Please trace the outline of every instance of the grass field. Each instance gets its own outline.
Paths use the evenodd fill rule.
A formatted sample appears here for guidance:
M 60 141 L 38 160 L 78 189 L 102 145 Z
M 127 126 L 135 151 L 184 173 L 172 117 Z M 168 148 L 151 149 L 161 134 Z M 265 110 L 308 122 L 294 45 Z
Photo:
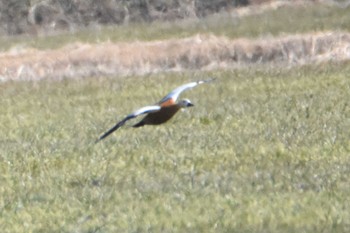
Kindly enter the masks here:
M 199 71 L 155 74 L 142 76 L 84 78 L 0 83 L 0 232 L 216 232 L 350 232 L 350 226 L 350 105 L 350 62 L 336 62 L 289 68 L 261 66 L 203 72 Z M 127 28 L 107 28 L 97 37 L 82 33 L 29 40 L 17 38 L 2 44 L 1 50 L 22 42 L 42 49 L 59 47 L 66 43 L 83 40 L 89 42 L 129 40 L 146 40 L 187 36 L 197 33 L 211 32 L 232 37 L 252 37 L 270 33 L 272 35 L 333 29 L 349 30 L 349 10 L 321 6 L 297 11 L 284 9 L 264 15 L 243 18 L 234 31 L 231 24 L 220 24 L 213 18 L 209 21 L 183 24 L 143 27 L 132 32 Z M 94 144 L 96 138 L 133 110 L 156 102 L 175 87 L 190 81 L 216 76 L 216 82 L 199 86 L 182 94 L 196 106 L 179 113 L 168 124 L 139 128 L 123 127 L 98 144 Z M 173 34 L 165 34 L 173 29 Z
M 347 232 L 350 228 L 349 151 L 350 108 L 348 102 L 350 96 L 349 63 L 284 70 L 258 68 L 236 71 L 219 71 L 208 73 L 161 74 L 145 77 L 130 77 L 123 79 L 106 78 L 77 80 L 5 83 L 1 85 L 0 98 L 1 109 L 0 176 L 1 182 L 0 225 L 4 232 L 136 232 L 144 231 L 185 232 Z M 136 129 L 124 127 L 99 144 L 94 144 L 95 138 L 135 108 L 155 102 L 173 88 L 185 82 L 213 75 L 219 79 L 214 83 L 200 86 L 184 94 L 195 103 L 196 107 L 180 113 L 166 125 Z

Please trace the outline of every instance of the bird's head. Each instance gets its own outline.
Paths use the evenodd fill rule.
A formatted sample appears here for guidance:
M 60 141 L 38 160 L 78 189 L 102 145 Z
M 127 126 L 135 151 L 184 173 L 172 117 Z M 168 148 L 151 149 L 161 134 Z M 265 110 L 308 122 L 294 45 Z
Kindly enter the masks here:
M 189 107 L 193 107 L 194 106 L 191 102 L 191 101 L 187 99 L 182 99 L 184 100 L 179 101 L 178 105 L 183 108 Z

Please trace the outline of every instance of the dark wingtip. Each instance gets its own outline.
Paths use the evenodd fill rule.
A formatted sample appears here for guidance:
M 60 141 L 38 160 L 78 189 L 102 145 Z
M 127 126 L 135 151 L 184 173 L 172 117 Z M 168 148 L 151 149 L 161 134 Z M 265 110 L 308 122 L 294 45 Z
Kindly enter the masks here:
M 127 118 L 124 119 L 124 120 L 118 123 L 113 127 L 106 132 L 95 141 L 95 143 L 96 143 L 102 140 L 111 134 L 119 128 L 124 125 L 125 121 L 129 119 Z
M 103 135 L 99 137 L 95 140 L 95 144 L 99 142 L 107 136 L 105 135 Z
M 96 143 L 97 143 L 102 140 L 108 136 L 117 129 L 112 128 L 112 129 L 108 131 L 98 138 L 95 142 Z

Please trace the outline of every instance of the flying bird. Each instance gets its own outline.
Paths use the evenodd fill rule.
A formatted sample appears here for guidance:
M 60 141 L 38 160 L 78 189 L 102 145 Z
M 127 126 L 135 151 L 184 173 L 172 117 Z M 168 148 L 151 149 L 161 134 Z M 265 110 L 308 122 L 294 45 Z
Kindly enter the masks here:
M 211 79 L 194 82 L 188 83 L 178 87 L 172 91 L 160 100 L 157 104 L 143 107 L 128 115 L 114 126 L 98 138 L 96 142 L 98 142 L 108 136 L 122 126 L 129 120 L 138 117 L 138 116 L 147 114 L 142 120 L 132 126 L 133 127 L 140 127 L 146 125 L 158 125 L 166 122 L 172 118 L 181 108 L 185 108 L 194 106 L 189 99 L 184 99 L 177 102 L 178 97 L 182 92 L 186 90 L 194 87 L 201 84 L 213 81 L 215 79 Z

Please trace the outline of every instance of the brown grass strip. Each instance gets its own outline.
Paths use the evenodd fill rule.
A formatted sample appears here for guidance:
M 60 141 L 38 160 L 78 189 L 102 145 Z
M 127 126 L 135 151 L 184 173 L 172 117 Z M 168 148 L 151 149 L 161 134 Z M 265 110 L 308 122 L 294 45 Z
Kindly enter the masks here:
M 301 35 L 291 35 L 278 38 L 264 38 L 255 40 L 245 39 L 231 40 L 225 37 L 219 37 L 212 35 L 198 35 L 189 38 L 147 42 L 86 44 L 78 43 L 55 50 L 47 50 L 25 49 L 0 53 L 0 79 L 4 81 L 11 80 L 37 80 L 45 78 L 54 79 L 112 75 L 116 76 L 139 75 L 150 73 L 191 70 L 209 70 L 223 68 L 238 68 L 242 66 L 261 64 L 280 65 L 299 65 L 333 61 L 350 60 L 350 34 L 339 32 L 326 32 Z

